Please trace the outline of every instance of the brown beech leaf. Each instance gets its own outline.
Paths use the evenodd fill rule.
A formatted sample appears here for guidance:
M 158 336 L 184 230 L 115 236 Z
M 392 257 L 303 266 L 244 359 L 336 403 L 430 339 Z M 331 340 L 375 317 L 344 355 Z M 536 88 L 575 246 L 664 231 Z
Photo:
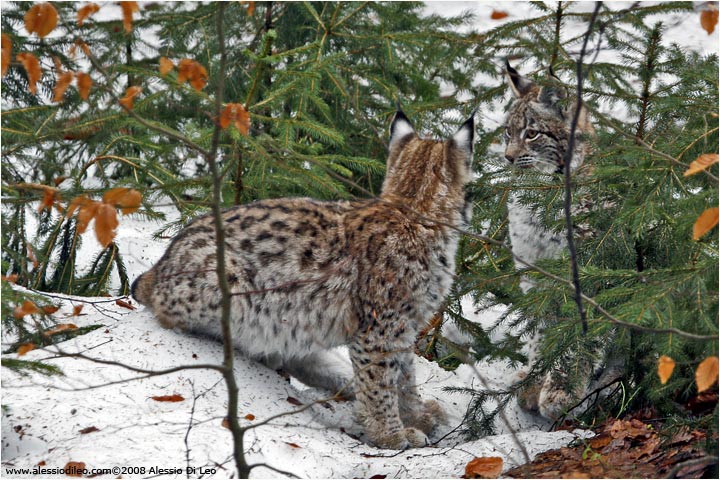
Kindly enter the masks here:
M 13 274 L 6 276 L 4 275 L 0 276 L 0 280 L 9 282 L 10 283 L 16 283 L 18 278 L 18 274 Z
M 90 16 L 100 10 L 100 6 L 94 3 L 89 3 L 80 8 L 77 13 L 77 26 L 83 26 L 84 21 Z
M 96 201 L 89 199 L 83 195 L 74 199 L 68 209 L 68 215 L 71 215 L 71 210 L 75 204 L 79 205 L 79 210 L 76 218 L 77 224 L 76 230 L 80 235 L 86 231 L 90 221 L 96 216 L 100 203 Z
M 696 159 L 689 165 L 687 170 L 684 172 L 683 176 L 687 177 L 693 175 L 706 169 L 719 161 L 719 155 L 715 153 L 707 153 L 701 155 Z
M 178 65 L 178 82 L 181 83 L 187 81 L 198 91 L 202 90 L 207 82 L 208 76 L 206 69 L 201 64 L 194 60 L 186 58 L 185 59 L 181 59 Z
M 33 268 L 37 269 L 39 265 L 39 260 L 38 262 L 36 255 L 35 257 L 34 251 L 30 243 L 27 243 L 27 248 L 28 258 L 33 264 Z
M 36 85 L 42 75 L 42 70 L 39 61 L 33 54 L 27 52 L 23 52 L 18 54 L 16 58 L 23 66 L 27 73 L 29 89 L 30 93 L 37 94 L 37 87 Z
M 13 317 L 17 318 L 18 320 L 22 318 L 26 315 L 32 315 L 41 311 L 34 303 L 29 300 L 25 300 L 22 304 L 17 306 L 13 312 Z
M 11 62 L 12 56 L 12 43 L 11 38 L 8 34 L 2 33 L 1 66 L 1 75 L 4 76 L 8 69 Z
M 294 448 L 298 449 L 303 448 L 298 445 L 298 444 L 290 442 L 284 442 L 288 445 L 293 448 Z
M 85 42 L 78 38 L 79 39 L 76 39 L 69 51 L 69 55 L 71 58 L 75 58 L 77 48 L 80 47 L 83 52 L 84 52 L 86 56 L 90 57 L 90 51 L 88 46 Z
M 132 213 L 138 210 L 141 204 L 142 195 L 138 190 L 122 187 L 107 190 L 103 196 L 103 202 L 110 205 L 120 208 L 123 214 L 127 214 Z
M 227 429 L 230 429 L 230 426 L 229 421 L 227 417 L 223 418 L 223 419 L 221 423 L 221 426 Z
M 67 324 L 59 324 L 52 328 L 43 332 L 43 336 L 49 337 L 56 334 L 68 331 L 77 330 L 77 325 L 71 323 Z
M 54 29 L 57 24 L 58 18 L 58 13 L 54 6 L 50 3 L 41 3 L 39 4 L 34 4 L 25 15 L 24 19 L 26 30 L 30 33 L 36 33 L 40 38 L 44 37 Z
M 717 6 L 711 5 L 711 7 L 702 11 L 700 15 L 700 22 L 703 29 L 708 32 L 708 36 L 713 33 L 718 22 L 718 11 Z
M 56 188 L 48 187 L 44 187 L 43 190 L 44 194 L 40 204 L 38 208 L 38 213 L 45 209 L 51 210 L 56 201 L 60 198 L 59 192 Z
M 87 427 L 80 430 L 79 431 L 80 434 L 87 434 L 99 431 L 99 429 L 98 428 L 94 426 L 89 426 L 91 427 Z
M 240 1 L 240 4 L 247 4 L 247 8 L 246 12 L 248 16 L 252 16 L 254 14 L 255 8 L 255 1 Z
M 674 360 L 668 356 L 662 355 L 658 360 L 657 372 L 660 379 L 661 384 L 665 385 L 672 374 L 675 366 Z
M 506 11 L 493 10 L 491 14 L 490 18 L 494 20 L 499 20 L 505 18 L 509 16 L 509 15 Z
M 175 65 L 174 64 L 171 60 L 166 57 L 160 57 L 159 64 L 159 70 L 160 74 L 164 76 L 165 75 L 171 71 L 172 71 Z
M 174 395 L 154 396 L 150 397 L 155 401 L 160 402 L 180 402 L 186 400 L 181 395 L 177 394 L 172 394 Z
M 134 105 L 134 97 L 140 94 L 142 90 L 141 87 L 136 86 L 132 86 L 127 88 L 124 97 L 119 100 L 119 103 L 129 110 L 132 110 Z
M 74 72 L 69 71 L 59 73 L 57 79 L 56 84 L 53 90 L 54 96 L 52 102 L 60 102 L 63 100 L 64 94 L 74 77 Z
M 228 103 L 221 113 L 220 118 L 220 126 L 223 128 L 227 128 L 232 122 L 243 135 L 248 135 L 250 124 L 250 120 L 249 113 L 242 104 L 236 103 Z
M 21 345 L 18 347 L 17 354 L 19 356 L 23 356 L 36 348 L 36 345 L 32 343 L 28 343 Z
M 83 475 L 82 471 L 86 469 L 86 464 L 83 462 L 77 462 L 71 461 L 66 464 L 64 468 L 66 476 L 78 477 L 82 477 Z
M 78 305 L 74 305 L 73 308 L 73 312 L 72 316 L 80 316 L 84 306 L 84 304 L 80 304 Z
M 56 313 L 60 308 L 59 306 L 51 305 L 46 305 L 48 306 L 43 306 L 42 309 L 43 313 L 49 315 Z
M 123 25 L 126 33 L 132 32 L 133 13 L 138 12 L 139 8 L 137 2 L 133 1 L 121 1 L 120 4 L 122 10 L 123 16 Z
M 247 420 L 250 421 L 256 420 L 255 419 L 256 417 L 252 414 L 248 414 L 243 417 Z
M 466 465 L 465 472 L 465 478 L 497 478 L 501 473 L 503 465 L 503 459 L 500 457 L 480 457 L 472 460 Z
M 696 382 L 698 390 L 698 393 L 702 392 L 710 388 L 718 378 L 718 367 L 719 365 L 717 356 L 711 356 L 702 361 L 698 366 L 696 370 Z
M 288 396 L 286 400 L 289 403 L 296 406 L 302 406 L 303 404 L 302 402 L 295 398 L 290 396 Z
M 693 226 L 693 240 L 698 240 L 711 230 L 718 224 L 719 210 L 717 207 L 713 207 L 706 210 L 700 215 Z
M 76 82 L 80 97 L 84 100 L 87 100 L 89 97 L 90 90 L 93 84 L 93 80 L 89 74 L 82 72 L 76 72 Z
M 118 306 L 131 310 L 133 310 L 137 308 L 127 301 L 121 300 L 123 299 L 119 299 L 115 302 Z
M 95 216 L 95 233 L 98 241 L 105 249 L 112 241 L 116 234 L 116 229 L 119 224 L 115 208 L 111 205 L 104 203 L 97 206 L 97 212 Z

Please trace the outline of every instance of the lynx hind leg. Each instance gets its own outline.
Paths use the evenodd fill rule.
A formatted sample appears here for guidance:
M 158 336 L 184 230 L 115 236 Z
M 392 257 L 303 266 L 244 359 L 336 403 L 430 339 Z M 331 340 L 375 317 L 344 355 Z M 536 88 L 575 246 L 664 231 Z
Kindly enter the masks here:
M 338 351 L 321 350 L 302 357 L 297 357 L 284 361 L 282 367 L 285 372 L 293 376 L 306 385 L 327 390 L 344 398 L 349 399 L 354 398 L 352 367 Z
M 408 353 L 400 354 L 400 374 L 398 383 L 399 399 L 399 408 L 401 419 L 406 427 L 416 428 L 429 435 L 437 424 L 446 422 L 446 414 L 438 402 L 434 400 L 424 401 L 418 393 L 412 354 Z
M 398 449 L 427 446 L 428 442 L 425 433 L 417 428 L 405 427 L 400 417 L 399 408 L 398 382 L 400 375 L 400 363 L 396 354 L 387 353 L 372 349 L 367 339 L 354 341 L 350 346 L 350 354 L 355 374 L 355 405 L 357 417 L 364 429 L 369 441 L 379 448 Z

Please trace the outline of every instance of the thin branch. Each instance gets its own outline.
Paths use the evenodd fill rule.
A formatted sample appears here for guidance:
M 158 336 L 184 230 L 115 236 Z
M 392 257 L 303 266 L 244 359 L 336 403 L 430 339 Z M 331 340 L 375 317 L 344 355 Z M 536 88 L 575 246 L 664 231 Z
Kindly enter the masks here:
M 292 478 L 302 478 L 295 474 L 287 471 L 282 470 L 264 463 L 257 463 L 248 466 L 249 471 L 250 470 L 261 467 L 266 468 L 277 473 L 288 476 Z
M 587 46 L 595 24 L 602 2 L 596 2 L 583 42 L 579 57 L 576 62 L 576 74 L 577 78 L 575 110 L 570 128 L 568 143 L 563 160 L 563 167 L 565 190 L 563 210 L 565 218 L 567 243 L 570 257 L 572 272 L 572 281 L 574 289 L 574 300 L 577 305 L 584 335 L 587 334 L 588 328 L 579 276 L 579 269 L 577 257 L 577 250 L 575 245 L 573 231 L 573 222 L 571 210 L 572 200 L 572 173 L 571 164 L 574 154 L 578 122 L 583 109 L 582 91 L 585 74 L 583 70 L 583 61 L 587 50 Z

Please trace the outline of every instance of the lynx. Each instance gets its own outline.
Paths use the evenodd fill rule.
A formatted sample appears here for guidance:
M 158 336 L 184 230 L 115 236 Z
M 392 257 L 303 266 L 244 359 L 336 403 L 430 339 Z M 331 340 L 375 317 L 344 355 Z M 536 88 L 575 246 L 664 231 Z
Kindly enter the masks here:
M 574 101 L 568 107 L 562 105 L 567 93 L 562 88 L 551 86 L 539 86 L 533 81 L 522 76 L 506 62 L 506 73 L 514 99 L 509 109 L 504 136 L 506 144 L 505 157 L 516 169 L 531 169 L 548 175 L 562 174 L 565 168 L 569 168 L 576 179 L 588 176 L 588 169 L 583 160 L 590 149 L 582 137 L 595 134 L 584 107 L 580 113 L 577 131 L 579 140 L 575 145 L 570 165 L 565 165 L 563 159 L 567 149 L 571 123 L 574 113 Z M 599 373 L 606 377 L 618 373 L 610 367 L 604 371 L 601 364 L 605 356 L 606 345 L 593 345 L 591 351 L 595 352 L 594 358 L 579 358 L 572 352 L 567 352 L 540 381 L 523 392 L 518 399 L 520 406 L 528 410 L 537 411 L 546 418 L 556 420 L 586 395 L 592 382 Z M 545 228 L 530 206 L 521 204 L 518 193 L 509 195 L 508 206 L 509 234 L 514 254 L 534 264 L 537 260 L 557 257 L 566 246 L 565 232 L 556 233 Z M 524 294 L 534 286 L 529 280 L 523 279 L 520 284 Z
M 440 307 L 453 281 L 458 234 L 448 225 L 460 224 L 464 202 L 464 184 L 470 179 L 474 123 L 472 115 L 451 138 L 444 141 L 420 139 L 400 108 L 392 121 L 386 175 L 379 198 L 357 201 L 322 202 L 306 198 L 288 198 L 260 201 L 228 209 L 223 213 L 226 242 L 227 277 L 233 293 L 231 314 L 233 342 L 244 354 L 272 366 L 278 366 L 308 385 L 341 392 L 352 381 L 356 413 L 370 442 L 381 448 L 402 449 L 427 445 L 427 436 L 444 414 L 436 401 L 423 401 L 416 390 L 412 348 L 417 333 Z M 161 260 L 132 284 L 134 297 L 153 311 L 162 326 L 220 337 L 220 296 L 216 276 L 215 236 L 211 215 L 195 219 L 174 238 Z M 354 374 L 351 380 L 328 360 L 328 349 L 347 344 Z

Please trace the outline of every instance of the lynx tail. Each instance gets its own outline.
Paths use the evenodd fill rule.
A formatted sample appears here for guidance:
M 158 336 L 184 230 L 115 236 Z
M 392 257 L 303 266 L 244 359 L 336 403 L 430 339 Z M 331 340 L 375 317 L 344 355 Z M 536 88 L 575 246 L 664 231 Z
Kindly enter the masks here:
M 150 305 L 153 295 L 154 273 L 151 269 L 143 274 L 134 281 L 131 287 L 131 294 L 137 301 L 145 305 Z

